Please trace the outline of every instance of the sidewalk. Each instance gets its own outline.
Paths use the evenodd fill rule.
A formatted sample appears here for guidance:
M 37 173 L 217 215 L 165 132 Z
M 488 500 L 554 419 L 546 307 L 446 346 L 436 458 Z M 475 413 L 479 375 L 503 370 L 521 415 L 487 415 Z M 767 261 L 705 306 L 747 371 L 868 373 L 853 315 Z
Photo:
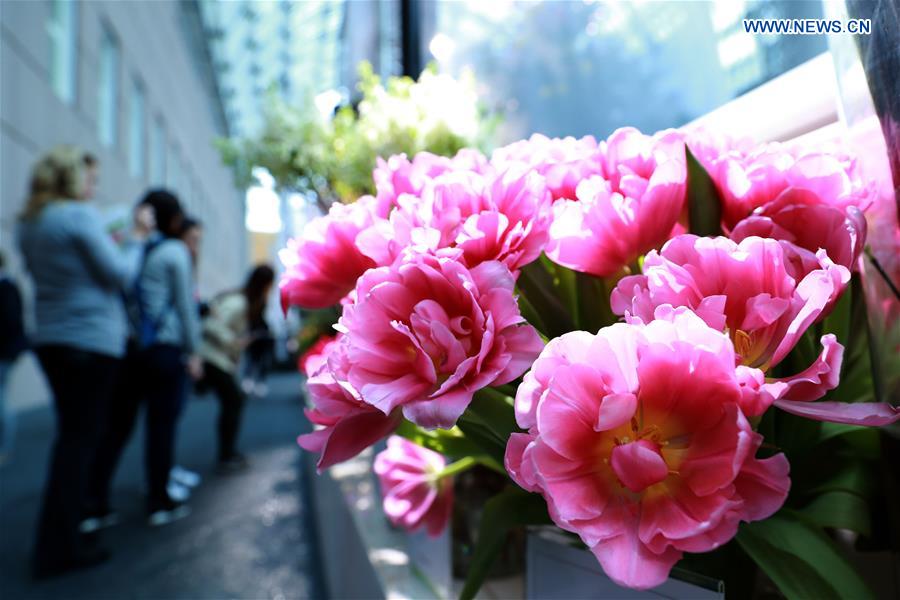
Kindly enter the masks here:
M 53 414 L 47 407 L 20 413 L 15 451 L 11 462 L 0 469 L 0 598 L 122 599 L 317 598 L 323 597 L 311 530 L 306 481 L 300 469 L 300 453 L 294 439 L 307 425 L 301 413 L 298 375 L 279 373 L 270 379 L 270 396 L 247 403 L 240 445 L 253 465 L 244 473 L 223 478 L 212 473 L 215 444 L 214 430 L 218 404 L 212 396 L 191 399 L 181 420 L 177 463 L 200 473 L 204 479 L 191 500 L 192 514 L 184 520 L 153 530 L 144 521 L 142 448 L 143 426 L 129 447 L 118 470 L 114 500 L 124 522 L 104 533 L 104 544 L 114 552 L 112 560 L 96 568 L 73 573 L 49 582 L 31 583 L 28 574 L 28 561 L 53 429 Z

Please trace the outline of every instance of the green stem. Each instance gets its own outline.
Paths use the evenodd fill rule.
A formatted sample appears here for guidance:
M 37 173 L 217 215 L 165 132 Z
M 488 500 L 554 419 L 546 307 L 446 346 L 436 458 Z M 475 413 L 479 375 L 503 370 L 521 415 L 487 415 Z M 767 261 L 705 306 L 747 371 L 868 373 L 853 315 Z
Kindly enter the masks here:
M 438 479 L 454 476 L 471 468 L 477 465 L 479 461 L 475 457 L 469 456 L 456 461 L 445 467 L 442 471 L 437 474 Z
M 870 260 L 874 267 L 888 286 L 898 300 L 900 300 L 900 292 L 884 269 L 875 257 L 871 250 L 867 248 L 866 251 L 866 255 Z

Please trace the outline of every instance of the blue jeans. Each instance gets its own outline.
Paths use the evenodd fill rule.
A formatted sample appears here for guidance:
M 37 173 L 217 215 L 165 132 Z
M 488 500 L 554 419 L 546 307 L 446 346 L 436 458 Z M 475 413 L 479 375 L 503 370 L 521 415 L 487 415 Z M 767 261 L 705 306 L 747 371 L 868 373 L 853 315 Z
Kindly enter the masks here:
M 38 537 L 35 549 L 35 566 L 52 568 L 65 564 L 84 551 L 84 540 L 78 530 L 86 495 L 89 469 L 106 426 L 106 414 L 118 371 L 119 359 L 68 346 L 49 345 L 38 347 L 36 351 L 52 391 L 57 424 L 51 454 L 38 529 Z
M 92 469 L 89 493 L 89 509 L 102 510 L 109 508 L 111 483 L 120 458 L 132 435 L 141 405 L 146 405 L 146 425 L 144 458 L 146 478 L 149 492 L 149 511 L 164 506 L 169 500 L 167 489 L 169 474 L 174 462 L 177 421 L 185 400 L 187 376 L 183 360 L 183 352 L 179 347 L 168 345 L 155 345 L 145 349 L 130 351 L 125 359 L 108 414 L 109 426 L 102 442 Z

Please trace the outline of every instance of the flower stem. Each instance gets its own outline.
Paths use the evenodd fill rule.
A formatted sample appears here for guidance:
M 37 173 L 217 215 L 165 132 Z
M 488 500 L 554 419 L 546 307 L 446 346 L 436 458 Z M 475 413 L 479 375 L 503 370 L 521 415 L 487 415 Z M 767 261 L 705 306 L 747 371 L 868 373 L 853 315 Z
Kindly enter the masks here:
M 890 277 L 875 257 L 871 250 L 867 249 L 866 251 L 866 255 L 870 260 L 872 264 L 893 293 L 896 298 L 900 300 L 900 291 L 894 284 Z
M 479 463 L 478 459 L 472 456 L 468 456 L 456 461 L 445 467 L 442 471 L 437 474 L 437 479 L 442 479 L 446 477 L 450 477 L 465 471 L 475 466 Z

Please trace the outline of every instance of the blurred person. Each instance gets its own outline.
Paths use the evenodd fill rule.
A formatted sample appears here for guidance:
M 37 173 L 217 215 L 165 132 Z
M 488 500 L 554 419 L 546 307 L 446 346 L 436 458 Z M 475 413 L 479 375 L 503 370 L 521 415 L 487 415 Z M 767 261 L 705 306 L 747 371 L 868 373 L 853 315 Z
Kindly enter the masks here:
M 126 321 L 120 295 L 134 275 L 138 252 L 119 249 L 102 226 L 99 212 L 85 202 L 93 196 L 98 167 L 95 157 L 74 146 L 59 146 L 48 153 L 33 168 L 28 199 L 20 217 L 18 236 L 26 267 L 33 279 L 36 326 L 32 338 L 38 359 L 52 391 L 57 426 L 42 503 L 33 558 L 33 573 L 36 578 L 50 577 L 71 569 L 90 566 L 106 560 L 110 554 L 79 533 L 90 464 L 102 436 L 111 395 L 125 347 Z M 148 232 L 135 223 L 135 238 L 144 238 Z
M 196 269 L 199 262 L 199 256 L 203 235 L 203 226 L 201 221 L 197 218 L 188 216 L 184 218 L 179 233 L 179 237 L 188 249 L 193 263 Z
M 238 370 L 241 354 L 251 341 L 250 324 L 258 321 L 264 313 L 268 296 L 274 282 L 274 271 L 269 265 L 259 265 L 251 271 L 242 289 L 224 293 L 211 302 L 209 313 L 203 322 L 203 333 L 200 353 L 204 361 L 204 384 L 215 392 L 220 402 L 220 409 L 217 427 L 218 439 L 218 473 L 226 474 L 240 470 L 247 466 L 246 458 L 237 451 L 236 447 L 244 401 L 244 396 L 237 382 Z
M 203 227 L 200 220 L 191 216 L 185 216 L 182 222 L 178 236 L 186 245 L 191 256 L 193 267 L 194 285 L 193 292 L 194 300 L 197 306 L 198 314 L 202 319 L 205 305 L 202 301 L 196 283 L 198 278 L 197 269 L 199 262 L 199 255 L 202 242 Z M 199 474 L 184 467 L 176 464 L 171 468 L 167 491 L 173 500 L 183 502 L 190 498 L 191 489 L 200 485 L 201 478 Z
M 22 298 L 16 283 L 6 274 L 4 254 L 0 253 L 0 467 L 4 464 L 12 451 L 15 433 L 14 413 L 6 406 L 6 390 L 10 373 L 18 356 L 27 348 L 28 344 L 24 329 Z
M 196 353 L 199 343 L 199 320 L 193 298 L 192 262 L 188 247 L 178 238 L 184 218 L 180 202 L 172 192 L 159 189 L 148 192 L 137 207 L 150 206 L 158 229 L 145 245 L 134 286 L 126 298 L 131 326 L 128 349 L 110 413 L 110 427 L 102 443 L 91 474 L 89 515 L 82 524 L 82 531 L 90 531 L 115 524 L 119 517 L 110 504 L 110 492 L 113 476 L 122 453 L 133 432 L 141 404 L 146 404 L 146 423 L 144 456 L 147 488 L 147 518 L 150 526 L 160 526 L 184 517 L 191 513 L 188 505 L 171 497 L 167 489 L 174 461 L 177 421 L 186 397 L 188 375 L 197 380 L 202 376 L 202 361 Z
M 264 314 L 254 315 L 254 320 L 249 325 L 251 339 L 245 351 L 244 369 L 242 387 L 246 394 L 259 398 L 265 397 L 269 391 L 266 382 L 273 359 L 274 351 L 274 339 Z

